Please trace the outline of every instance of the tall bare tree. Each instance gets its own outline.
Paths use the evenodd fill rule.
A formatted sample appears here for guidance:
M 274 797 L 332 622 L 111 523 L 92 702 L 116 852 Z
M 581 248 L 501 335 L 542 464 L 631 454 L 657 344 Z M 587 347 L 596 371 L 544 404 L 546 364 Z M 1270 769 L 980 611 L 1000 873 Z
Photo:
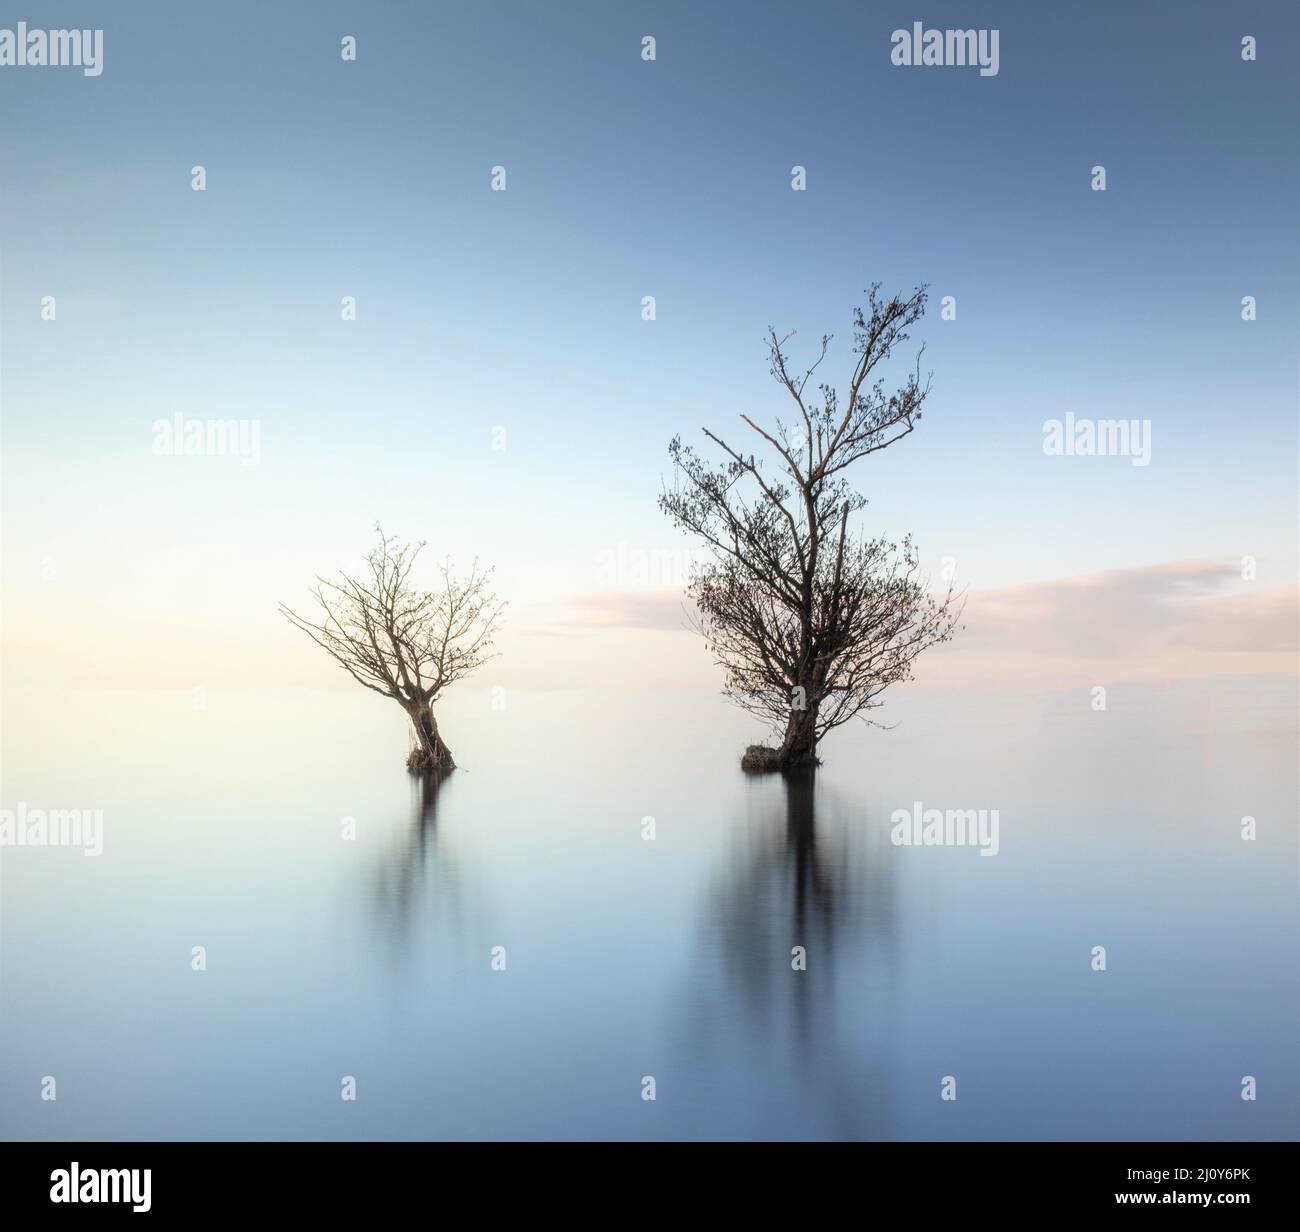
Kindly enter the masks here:
M 914 430 L 931 387 L 921 379 L 920 358 L 901 386 L 888 393 L 877 370 L 908 337 L 907 331 L 925 312 L 927 289 L 921 285 L 908 297 L 882 298 L 879 283 L 868 290 L 868 305 L 854 310 L 855 357 L 844 402 L 827 383 L 808 387 L 827 354 L 831 336 L 822 336 L 820 353 L 808 369 L 791 371 L 785 348 L 790 336 L 767 335 L 771 374 L 793 403 L 788 423 L 778 418 L 770 431 L 743 414 L 767 460 L 705 428 L 704 435 L 726 456 L 714 464 L 674 437 L 669 450 L 675 469 L 674 487 L 660 496 L 659 505 L 675 524 L 703 540 L 714 560 L 697 569 L 689 588 L 707 644 L 725 673 L 725 689 L 747 710 L 770 721 L 783 734 L 778 748 L 753 746 L 745 757 L 745 768 L 790 770 L 817 764 L 817 744 L 829 730 L 883 704 L 876 700 L 888 685 L 911 678 L 912 663 L 922 650 L 951 637 L 961 608 L 951 589 L 940 599 L 928 594 L 910 537 L 898 544 L 850 531 L 850 519 L 867 501 L 850 487 L 845 472 L 854 463 L 895 443 Z
M 476 561 L 465 579 L 457 579 L 447 562 L 440 566 L 441 582 L 435 591 L 422 590 L 411 581 L 412 570 L 425 543 L 406 544 L 385 535 L 377 524 L 378 545 L 366 558 L 367 571 L 357 578 L 341 572 L 339 581 L 318 578 L 311 592 L 320 610 L 316 621 L 306 620 L 281 603 L 281 614 L 328 652 L 356 682 L 399 703 L 411 720 L 415 742 L 407 763 L 413 773 L 444 773 L 455 768 L 452 753 L 440 734 L 433 707 L 446 688 L 491 658 L 490 648 L 504 606 L 489 589 L 491 570 L 481 570 Z

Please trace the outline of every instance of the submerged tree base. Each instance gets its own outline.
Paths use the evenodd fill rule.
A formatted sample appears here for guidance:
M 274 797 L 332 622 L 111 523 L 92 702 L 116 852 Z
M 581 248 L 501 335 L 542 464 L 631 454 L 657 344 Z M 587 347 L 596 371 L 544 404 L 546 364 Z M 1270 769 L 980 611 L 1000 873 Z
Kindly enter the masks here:
M 778 750 L 769 746 L 749 745 L 741 759 L 741 769 L 747 773 L 761 773 L 774 772 L 780 770 L 780 758 Z
M 749 745 L 741 759 L 741 768 L 745 773 L 758 774 L 779 772 L 788 774 L 810 770 L 821 763 L 816 757 L 808 758 L 783 760 L 781 750 L 769 746 Z
M 455 764 L 448 753 L 443 759 L 436 759 L 423 747 L 418 746 L 411 749 L 406 763 L 407 769 L 411 774 L 424 776 L 445 774 L 455 769 Z

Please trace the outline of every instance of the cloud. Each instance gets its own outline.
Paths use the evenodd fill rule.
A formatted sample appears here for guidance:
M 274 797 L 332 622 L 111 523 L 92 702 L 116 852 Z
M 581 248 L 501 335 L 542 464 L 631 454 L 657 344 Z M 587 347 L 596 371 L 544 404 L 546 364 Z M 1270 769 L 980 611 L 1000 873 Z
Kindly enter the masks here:
M 916 685 L 924 688 L 1079 687 L 1129 680 L 1176 680 L 1220 675 L 1297 674 L 1297 631 L 1300 620 L 1296 587 L 1242 582 L 1236 565 L 1190 560 L 968 593 L 962 629 L 951 642 L 920 656 Z M 269 603 L 230 612 L 165 605 L 145 614 L 126 608 L 100 610 L 94 638 L 86 639 L 79 609 L 51 591 L 37 621 L 5 632 L 2 671 L 7 687 L 151 688 L 356 687 L 331 661 L 288 628 Z M 501 656 L 474 686 L 500 683 L 515 687 L 719 687 L 719 672 L 691 623 L 692 612 L 680 585 L 603 590 L 513 609 L 499 644 Z
M 1225 672 L 1296 672 L 1300 610 L 1295 586 L 1266 587 L 1241 581 L 1239 567 L 1208 561 L 1188 561 L 1146 566 L 969 594 L 964 617 L 965 629 L 938 654 L 948 674 L 968 679 L 1037 676 L 1047 683 L 1078 682 L 1085 679 L 1181 678 Z
M 951 642 L 920 657 L 917 675 L 921 685 L 995 685 L 999 682 L 1057 687 L 1126 679 L 1186 678 L 1225 673 L 1297 673 L 1299 610 L 1295 586 L 1265 586 L 1241 581 L 1239 566 L 1212 561 L 1182 561 L 967 593 L 962 629 Z M 692 633 L 689 607 L 680 589 L 669 587 L 614 590 L 578 595 L 533 609 L 529 623 L 530 633 L 583 634 L 613 629 Z
M 680 588 L 641 588 L 616 591 L 605 591 L 577 595 L 554 603 L 537 605 L 530 611 L 529 630 L 537 632 L 553 632 L 615 628 L 690 632 L 693 608 Z
M 1296 593 L 1293 587 L 1257 588 L 1257 583 L 1241 583 L 1238 568 L 1212 562 L 1194 561 L 1142 567 L 971 594 L 966 610 L 967 643 L 1034 653 L 1096 657 L 1131 657 L 1169 648 L 1232 652 L 1297 651 Z

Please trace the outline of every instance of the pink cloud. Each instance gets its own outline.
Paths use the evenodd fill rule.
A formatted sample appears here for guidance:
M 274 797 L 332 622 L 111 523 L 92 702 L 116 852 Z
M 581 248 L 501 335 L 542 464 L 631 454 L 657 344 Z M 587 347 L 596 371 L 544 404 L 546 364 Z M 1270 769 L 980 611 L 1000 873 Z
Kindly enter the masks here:
M 693 609 L 682 590 L 673 588 L 648 588 L 580 594 L 553 604 L 539 605 L 534 611 L 536 631 L 588 630 L 603 628 L 624 628 L 690 632 Z
M 970 594 L 966 609 L 964 642 L 971 647 L 1063 656 L 1130 658 L 1173 649 L 1247 653 L 1270 652 L 1295 654 L 1297 647 L 1297 599 L 1295 587 L 1259 587 L 1258 583 L 1242 583 L 1238 568 L 1204 560 L 1140 567 Z
M 1238 566 L 1210 561 L 1187 561 L 1160 564 L 967 593 L 962 631 L 948 644 L 921 658 L 918 679 L 926 685 L 1021 683 L 1067 686 L 1100 679 L 1183 678 L 1227 672 L 1297 674 L 1300 616 L 1296 587 L 1242 582 Z M 615 629 L 679 632 L 692 637 L 689 606 L 679 588 L 591 592 L 537 609 L 531 632 L 559 634 Z

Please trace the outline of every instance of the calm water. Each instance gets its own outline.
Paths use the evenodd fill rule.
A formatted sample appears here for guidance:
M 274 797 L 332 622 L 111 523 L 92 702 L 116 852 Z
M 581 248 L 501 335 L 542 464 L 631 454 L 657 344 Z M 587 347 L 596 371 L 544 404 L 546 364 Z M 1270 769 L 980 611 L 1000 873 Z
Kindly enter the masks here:
M 105 853 L 7 848 L 0 855 L 0 1128 L 6 1138 L 806 1137 L 810 1138 L 1295 1137 L 1300 1126 L 1295 685 L 1227 682 L 1111 689 L 1109 713 L 1094 715 L 1078 695 L 943 699 L 900 693 L 890 731 L 847 730 L 832 737 L 813 789 L 741 776 L 734 759 L 752 729 L 717 698 L 682 694 L 512 694 L 503 713 L 471 689 L 446 708 L 442 723 L 462 767 L 437 793 L 419 793 L 403 773 L 404 716 L 381 700 L 345 693 L 214 693 L 200 712 L 186 694 L 7 695 L 2 805 L 104 809 Z M 893 846 L 889 814 L 916 801 L 927 807 L 999 809 L 1001 852 Z M 1258 818 L 1258 841 L 1240 840 L 1244 814 Z M 1242 1075 L 1258 1079 L 1257 1101 L 1239 1098 Z M 1107 947 L 1107 971 L 1090 970 L 1092 946 Z M 340 1100 L 342 1076 L 356 1076 L 357 1101 Z M 791 970 L 793 945 L 807 947 L 807 971 Z M 39 1098 L 44 1075 L 57 1078 L 57 1101 Z M 208 970 L 191 970 L 193 946 L 206 946 Z M 957 1078 L 957 1101 L 939 1099 L 946 1075 Z M 505 946 L 507 970 L 491 970 L 494 946 Z M 644 1075 L 656 1078 L 656 1101 L 641 1099 Z

